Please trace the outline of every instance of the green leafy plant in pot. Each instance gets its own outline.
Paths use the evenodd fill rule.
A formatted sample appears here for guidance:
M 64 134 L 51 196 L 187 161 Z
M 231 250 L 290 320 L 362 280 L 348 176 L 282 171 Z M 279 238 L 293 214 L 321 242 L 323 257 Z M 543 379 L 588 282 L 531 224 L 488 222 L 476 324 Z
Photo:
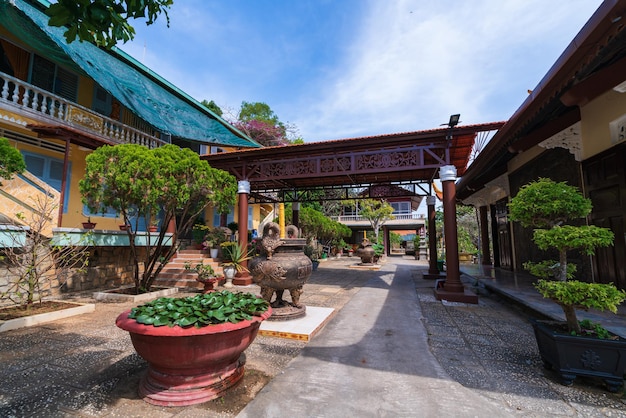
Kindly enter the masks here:
M 204 285 L 204 289 L 203 290 L 205 293 L 213 291 L 220 279 L 220 276 L 218 275 L 210 264 L 198 263 L 192 266 L 192 262 L 188 261 L 184 263 L 184 270 L 195 272 L 197 276 L 196 280 Z
M 221 244 L 223 255 L 223 261 L 221 265 L 224 271 L 224 274 L 227 280 L 225 284 L 226 287 L 232 287 L 232 280 L 236 273 L 241 273 L 249 271 L 244 263 L 251 258 L 251 252 L 240 243 L 230 241 L 232 242 L 226 242 Z
M 239 357 L 256 337 L 261 322 L 271 316 L 271 308 L 266 301 L 250 293 L 232 292 L 226 290 L 180 298 L 163 297 L 121 313 L 115 322 L 118 327 L 128 331 L 137 353 L 147 361 L 149 366 L 139 385 L 139 394 L 148 403 L 164 406 L 182 406 L 200 403 L 223 396 L 224 392 L 238 383 L 244 375 L 244 364 Z
M 583 196 L 575 186 L 545 178 L 541 178 L 522 187 L 509 204 L 510 220 L 519 221 L 524 227 L 534 227 L 533 241 L 541 250 L 556 249 L 559 254 L 559 260 L 546 260 L 539 262 L 525 262 L 524 267 L 541 279 L 534 285 L 540 293 L 558 304 L 564 312 L 568 333 L 575 337 L 586 333 L 576 315 L 576 309 L 589 309 L 608 310 L 616 314 L 618 305 L 626 298 L 626 292 L 619 290 L 612 284 L 589 283 L 570 279 L 574 275 L 576 266 L 567 264 L 567 252 L 576 249 L 587 255 L 595 255 L 595 248 L 612 246 L 614 235 L 610 230 L 592 225 L 567 225 L 572 220 L 585 217 L 591 212 L 592 206 L 591 201 Z M 546 333 L 540 335 L 539 324 L 534 324 L 538 345 L 546 366 L 556 366 L 565 384 L 571 384 L 576 375 L 595 376 L 596 365 L 586 360 L 584 351 L 577 357 L 572 347 L 544 349 L 541 342 L 549 338 Z M 609 372 L 604 372 L 599 376 L 605 378 L 611 390 L 616 390 L 623 380 L 624 366 L 623 360 L 614 372 L 616 376 L 608 377 Z M 570 359 L 557 358 L 554 354 L 561 351 L 570 353 Z M 595 355 L 600 352 L 596 342 L 593 348 Z M 620 341 L 622 349 L 626 349 L 626 345 Z M 624 350 L 618 357 L 626 355 Z M 582 343 L 578 340 L 577 345 L 582 347 Z M 551 276 L 557 280 L 548 280 Z M 598 325 L 591 327 L 598 329 Z

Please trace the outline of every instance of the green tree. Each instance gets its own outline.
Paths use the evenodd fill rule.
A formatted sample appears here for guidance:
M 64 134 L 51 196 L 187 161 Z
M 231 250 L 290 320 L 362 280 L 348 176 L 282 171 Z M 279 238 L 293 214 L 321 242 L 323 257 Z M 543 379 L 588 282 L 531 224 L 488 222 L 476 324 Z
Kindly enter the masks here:
M 26 168 L 25 163 L 21 154 L 16 148 L 12 147 L 7 139 L 3 137 L 0 137 L 0 178 L 10 180 L 14 174 L 21 174 Z M 2 186 L 2 182 L 0 180 L 0 186 Z
M 210 205 L 220 213 L 226 213 L 235 202 L 236 190 L 236 179 L 226 172 L 212 168 L 195 153 L 188 149 L 182 149 L 174 145 L 167 145 L 151 150 L 140 145 L 124 144 L 115 146 L 103 146 L 88 156 L 85 176 L 79 184 L 84 203 L 95 213 L 109 206 L 117 211 L 128 225 L 133 217 L 136 223 L 128 229 L 131 253 L 134 263 L 134 282 L 137 293 L 149 290 L 155 278 L 178 249 L 178 236 L 191 227 L 198 216 Z M 154 243 L 149 238 L 145 253 L 140 252 L 136 244 L 138 220 L 141 216 L 151 223 L 161 213 L 161 228 Z M 171 244 L 166 245 L 166 226 L 177 218 L 176 228 L 171 237 Z M 138 267 L 143 263 L 143 271 Z
M 579 249 L 588 255 L 593 255 L 596 247 L 606 247 L 612 245 L 614 235 L 610 230 L 592 225 L 573 226 L 564 224 L 572 220 L 586 217 L 592 210 L 591 201 L 583 196 L 575 186 L 545 178 L 540 179 L 523 186 L 509 204 L 509 215 L 511 220 L 518 221 L 525 227 L 535 227 L 533 240 L 542 251 L 554 247 L 559 253 L 559 262 L 549 260 L 548 264 L 559 266 L 556 275 L 558 282 L 541 279 L 536 286 L 542 295 L 553 300 L 562 307 L 570 331 L 580 334 L 581 328 L 576 316 L 576 308 L 584 308 L 609 309 L 616 313 L 616 307 L 624 298 L 625 293 L 617 290 L 614 286 L 574 281 L 568 282 L 567 250 Z M 545 262 L 539 263 L 528 262 L 524 265 L 534 274 L 545 273 Z
M 78 38 L 81 41 L 87 41 L 103 47 L 110 48 L 120 41 L 126 42 L 134 38 L 135 30 L 129 23 L 129 19 L 145 18 L 147 26 L 153 24 L 160 14 L 164 14 L 169 25 L 168 9 L 173 5 L 173 0 L 57 0 L 44 12 L 50 17 L 49 26 L 66 27 L 64 35 L 69 44 Z
M 304 207 L 300 208 L 299 219 L 299 227 L 302 231 L 303 236 L 309 239 L 316 239 L 321 242 L 328 242 L 345 238 L 349 238 L 352 234 L 351 229 L 347 226 L 331 219 L 326 216 L 321 212 L 311 207 Z M 291 222 L 292 212 L 288 206 L 286 212 L 286 221 Z
M 457 205 L 456 209 L 458 246 L 459 252 L 475 254 L 478 250 L 479 238 L 479 230 L 475 207 L 470 206 Z
M 201 104 L 206 107 L 210 110 L 215 114 L 221 117 L 223 115 L 223 111 L 212 99 L 211 101 L 203 100 Z
M 358 215 L 369 221 L 374 233 L 375 238 L 377 243 L 379 240 L 379 232 L 381 227 L 389 220 L 395 219 L 393 213 L 394 209 L 387 201 L 380 199 L 363 199 L 361 200 L 345 200 L 344 204 L 349 205 L 358 209 Z

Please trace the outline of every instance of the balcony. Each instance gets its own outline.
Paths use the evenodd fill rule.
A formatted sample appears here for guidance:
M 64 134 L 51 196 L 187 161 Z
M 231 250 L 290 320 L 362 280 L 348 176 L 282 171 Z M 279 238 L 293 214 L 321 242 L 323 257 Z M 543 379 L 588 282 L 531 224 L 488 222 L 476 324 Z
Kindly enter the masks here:
M 413 213 L 394 213 L 393 215 L 396 219 L 385 222 L 385 226 L 397 226 L 406 225 L 425 224 L 425 218 L 423 214 Z M 369 220 L 359 215 L 343 215 L 331 217 L 332 219 L 348 226 L 370 226 Z
M 0 109 L 4 109 L 25 117 L 49 124 L 56 124 L 87 132 L 101 139 L 107 143 L 120 144 L 124 143 L 144 145 L 150 148 L 154 148 L 165 144 L 166 142 L 151 134 L 139 130 L 97 113 L 89 109 L 16 78 L 0 72 Z

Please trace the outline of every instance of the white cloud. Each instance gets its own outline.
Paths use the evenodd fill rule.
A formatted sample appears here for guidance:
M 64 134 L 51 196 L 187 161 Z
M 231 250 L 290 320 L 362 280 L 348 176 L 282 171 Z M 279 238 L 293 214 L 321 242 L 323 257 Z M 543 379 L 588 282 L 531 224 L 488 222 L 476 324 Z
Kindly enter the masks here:
M 477 123 L 507 119 L 523 100 L 526 89 L 532 89 L 600 3 L 590 4 L 586 1 L 514 1 L 430 2 L 405 0 L 389 2 L 372 1 L 367 18 L 362 21 L 357 39 L 330 78 L 317 81 L 321 92 L 293 120 L 300 128 L 306 140 L 316 140 L 433 128 L 447 121 L 449 114 L 460 112 L 465 123 Z M 508 95 L 508 102 L 503 106 L 503 94 Z M 512 98 L 511 84 L 518 92 Z

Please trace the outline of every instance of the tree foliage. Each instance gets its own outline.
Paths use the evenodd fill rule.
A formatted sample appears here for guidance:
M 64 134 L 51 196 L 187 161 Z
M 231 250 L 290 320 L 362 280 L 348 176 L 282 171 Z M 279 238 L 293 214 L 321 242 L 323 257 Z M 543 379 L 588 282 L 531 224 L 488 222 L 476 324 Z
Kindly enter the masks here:
M 279 120 L 278 116 L 274 112 L 269 105 L 263 102 L 249 102 L 243 101 L 236 120 L 232 124 L 240 130 L 259 143 L 265 146 L 280 146 L 295 143 L 303 143 L 302 139 L 297 137 L 297 130 L 294 126 L 289 126 Z
M 583 196 L 576 187 L 568 185 L 564 182 L 558 182 L 545 178 L 540 179 L 523 186 L 509 204 L 510 216 L 511 220 L 518 221 L 524 226 L 535 226 L 533 240 L 541 250 L 555 248 L 559 253 L 559 263 L 550 261 L 538 264 L 533 262 L 528 262 L 524 264 L 531 272 L 543 277 L 550 273 L 545 267 L 558 265 L 557 282 L 548 281 L 544 279 L 540 280 L 536 286 L 543 296 L 550 298 L 562 307 L 570 331 L 579 334 L 581 330 L 575 311 L 577 307 L 613 310 L 615 299 L 610 297 L 612 291 L 605 284 L 587 283 L 567 280 L 572 271 L 567 265 L 567 250 L 580 249 L 586 254 L 593 255 L 596 247 L 604 247 L 612 245 L 614 235 L 610 230 L 591 225 L 573 226 L 563 224 L 573 219 L 584 217 L 591 212 L 591 201 Z M 625 296 L 624 292 L 620 291 L 622 301 Z
M 509 204 L 510 218 L 521 223 L 523 227 L 547 228 L 565 223 L 575 218 L 583 218 L 589 214 L 592 208 L 591 201 L 583 196 L 576 187 L 569 185 L 565 182 L 555 182 L 551 179 L 541 178 L 536 181 L 522 186 L 513 201 Z
M 219 213 L 228 212 L 230 206 L 234 204 L 236 193 L 236 181 L 234 177 L 223 171 L 212 168 L 193 151 L 169 145 L 151 150 L 140 145 L 123 144 L 101 147 L 88 156 L 85 176 L 79 184 L 84 203 L 95 213 L 108 207 L 117 211 L 125 223 L 132 225 L 128 230 L 131 252 L 135 264 L 134 279 L 136 291 L 149 290 L 154 280 L 165 264 L 177 251 L 177 237 L 192 226 L 196 218 L 210 205 Z M 145 254 L 141 260 L 136 241 L 139 218 L 144 218 L 151 223 L 160 214 L 161 228 L 155 243 L 148 243 Z M 175 245 L 164 246 L 166 227 L 176 218 L 176 228 L 171 239 Z M 144 267 L 140 277 L 140 262 Z
M 20 174 L 27 168 L 20 152 L 16 148 L 12 147 L 7 139 L 3 137 L 0 137 L 0 178 L 10 180 L 14 174 Z M 0 186 L 3 184 L 0 180 Z
M 69 44 L 77 39 L 90 42 L 102 47 L 111 48 L 119 41 L 126 42 L 134 38 L 135 30 L 129 23 L 130 19 L 144 18 L 147 25 L 152 25 L 161 14 L 166 16 L 168 27 L 169 23 L 168 9 L 173 5 L 173 0 L 57 0 L 44 12 L 50 17 L 49 26 L 66 27 L 64 35 Z
M 215 114 L 221 117 L 223 115 L 223 111 L 212 99 L 211 101 L 203 100 L 201 104 L 206 107 L 210 110 Z
M 379 232 L 381 227 L 389 220 L 395 219 L 393 213 L 394 209 L 388 202 L 382 199 L 362 199 L 358 200 L 345 200 L 344 204 L 349 205 L 358 209 L 358 215 L 369 221 L 374 233 L 376 242 L 379 242 Z
M 314 238 L 321 242 L 328 242 L 350 237 L 352 233 L 351 229 L 345 225 L 332 220 L 319 211 L 309 207 L 301 207 L 299 214 L 299 226 L 302 231 L 303 236 L 310 239 Z M 291 222 L 291 211 L 287 210 L 287 221 Z
M 476 209 L 472 206 L 457 205 L 456 210 L 458 246 L 459 252 L 474 254 L 476 254 L 478 250 L 479 238 L 479 229 L 476 214 Z

